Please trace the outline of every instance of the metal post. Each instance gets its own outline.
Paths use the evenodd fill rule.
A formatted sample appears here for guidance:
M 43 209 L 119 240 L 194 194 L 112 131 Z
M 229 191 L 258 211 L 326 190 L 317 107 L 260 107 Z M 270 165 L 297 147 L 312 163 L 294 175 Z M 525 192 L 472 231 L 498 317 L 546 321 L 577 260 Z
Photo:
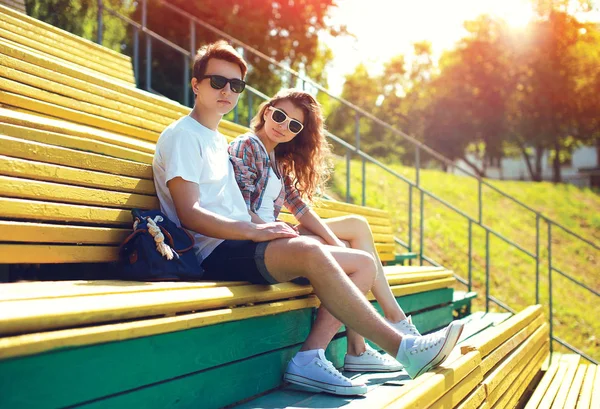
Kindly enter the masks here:
M 193 70 L 193 66 L 196 54 L 196 26 L 194 21 L 190 19 L 190 54 L 188 66 L 188 70 Z M 190 90 L 189 80 L 186 86 L 186 95 L 190 95 L 191 93 L 193 101 L 192 106 L 195 105 L 195 95 L 191 89 Z M 192 74 L 193 77 L 193 71 Z
M 196 35 L 195 22 L 192 20 L 190 20 L 190 58 L 193 63 L 196 53 Z
M 469 219 L 468 224 L 468 292 L 472 291 L 472 221 L 473 220 Z
M 145 35 L 146 45 L 146 55 L 145 53 L 146 61 L 146 90 L 151 91 L 151 66 L 152 54 L 151 39 L 149 35 Z M 142 30 L 146 29 L 147 25 L 147 0 L 142 0 Z
M 536 212 L 536 304 L 539 304 L 539 272 L 540 252 L 539 240 L 540 238 L 540 214 Z
M 350 163 L 351 157 L 351 151 L 347 148 L 346 155 L 346 202 L 350 204 L 350 179 L 351 167 L 350 169 L 351 161 Z
M 366 206 L 366 161 L 364 157 L 362 159 L 362 206 Z
M 183 78 L 183 91 L 184 97 L 183 104 L 188 107 L 190 106 L 189 99 L 190 101 L 189 88 L 189 81 L 190 83 L 189 74 L 189 60 L 188 56 L 184 55 L 183 56 L 183 71 L 184 69 Z
M 550 337 L 550 353 L 552 356 L 553 348 L 553 297 L 552 274 L 552 243 L 551 236 L 552 232 L 551 227 L 552 224 L 550 220 L 547 220 L 548 226 L 548 271 L 549 293 L 549 315 Z
M 152 80 L 151 66 L 152 54 L 152 49 L 151 38 L 148 36 L 146 36 L 146 88 L 147 92 L 152 90 L 151 84 Z
M 420 148 L 421 147 L 417 146 L 415 152 L 415 158 L 416 178 L 416 185 L 419 186 L 420 186 Z
M 134 74 L 136 82 L 136 86 L 140 87 L 139 86 L 140 79 L 139 72 L 139 29 L 135 27 L 133 35 L 134 36 L 133 53 L 133 60 Z
M 360 116 L 357 111 L 355 114 L 355 144 L 357 152 L 360 151 Z M 361 182 L 362 192 L 362 205 L 365 206 L 365 194 L 366 196 L 365 189 L 366 189 L 365 182 L 365 160 L 366 159 L 362 158 L 362 172 L 361 176 L 362 176 Z
M 413 227 L 413 216 L 412 212 L 413 206 L 413 190 L 412 185 L 409 185 L 408 206 L 408 212 L 409 210 L 408 219 L 409 228 L 408 235 L 408 252 L 412 252 Z
M 486 313 L 489 312 L 490 288 L 490 256 L 489 247 L 490 233 L 488 229 L 486 229 L 486 268 Z
M 250 127 L 251 122 L 253 114 L 253 96 L 252 92 L 247 92 L 248 98 L 248 127 Z
M 97 43 L 101 45 L 102 45 L 103 41 L 103 0 L 97 0 L 97 27 L 98 25 L 97 32 Z
M 482 182 L 481 178 L 478 178 L 478 219 L 480 224 L 482 224 Z
M 424 265 L 423 264 L 423 258 L 424 250 L 423 252 L 424 234 L 424 191 L 420 189 L 420 244 L 419 248 L 420 258 L 420 266 Z

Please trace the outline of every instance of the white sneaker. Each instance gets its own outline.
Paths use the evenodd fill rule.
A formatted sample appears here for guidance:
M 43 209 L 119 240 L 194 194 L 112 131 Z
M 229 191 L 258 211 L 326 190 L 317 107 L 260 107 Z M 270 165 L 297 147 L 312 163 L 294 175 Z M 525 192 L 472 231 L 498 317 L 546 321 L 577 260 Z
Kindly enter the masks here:
M 325 392 L 338 395 L 353 395 L 364 394 L 368 391 L 366 385 L 362 383 L 345 377 L 334 367 L 332 363 L 325 358 L 324 349 L 318 349 L 318 356 L 305 366 L 297 365 L 293 358 L 289 363 L 284 376 L 284 380 L 291 383 L 316 392 Z
M 344 362 L 344 370 L 352 372 L 394 372 L 402 370 L 403 366 L 397 361 L 386 354 L 381 354 L 366 343 L 366 351 L 358 356 L 354 356 L 346 354 Z
M 409 335 L 419 337 L 422 335 L 420 333 L 412 322 L 411 316 L 409 316 L 403 320 L 396 323 L 390 323 L 395 329 L 403 335 Z
M 464 327 L 464 323 L 457 321 L 453 321 L 448 327 L 434 333 L 405 340 L 408 342 L 412 342 L 412 346 L 404 345 L 404 352 L 402 344 L 398 353 L 397 360 L 403 364 L 405 369 L 409 375 L 413 379 L 439 365 L 447 358 L 458 341 Z

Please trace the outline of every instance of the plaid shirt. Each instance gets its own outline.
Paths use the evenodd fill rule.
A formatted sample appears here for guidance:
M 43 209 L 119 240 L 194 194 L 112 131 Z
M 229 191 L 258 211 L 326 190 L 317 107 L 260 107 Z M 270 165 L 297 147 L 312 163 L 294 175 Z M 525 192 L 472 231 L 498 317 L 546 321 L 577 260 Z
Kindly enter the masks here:
M 233 165 L 236 180 L 249 210 L 255 213 L 260 209 L 269 175 L 269 169 L 271 165 L 271 159 L 259 140 L 248 133 L 240 136 L 230 143 L 229 149 L 230 159 Z M 298 219 L 308 211 L 309 207 L 302 199 L 298 191 L 293 185 L 289 175 L 283 175 L 283 187 L 278 197 L 274 202 L 274 216 L 276 220 L 282 207 L 284 204 L 294 215 Z M 273 168 L 277 174 L 278 169 Z

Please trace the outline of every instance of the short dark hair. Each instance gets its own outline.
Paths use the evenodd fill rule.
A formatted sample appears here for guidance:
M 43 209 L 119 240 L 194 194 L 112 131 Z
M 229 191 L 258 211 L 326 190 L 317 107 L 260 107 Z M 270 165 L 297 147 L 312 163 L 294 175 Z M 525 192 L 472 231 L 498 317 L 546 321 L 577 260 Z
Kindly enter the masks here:
M 193 78 L 200 79 L 206 72 L 206 68 L 210 59 L 218 59 L 230 62 L 238 65 L 241 71 L 242 79 L 244 79 L 247 71 L 247 65 L 243 58 L 233 47 L 223 40 L 221 40 L 208 44 L 198 49 L 197 53 L 194 60 L 193 73 Z

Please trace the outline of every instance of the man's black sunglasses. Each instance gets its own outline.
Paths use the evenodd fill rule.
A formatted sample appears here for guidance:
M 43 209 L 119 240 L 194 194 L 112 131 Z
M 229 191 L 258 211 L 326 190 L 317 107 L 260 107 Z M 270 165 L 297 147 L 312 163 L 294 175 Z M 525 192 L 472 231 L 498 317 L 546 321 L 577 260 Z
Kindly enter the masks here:
M 229 82 L 232 92 L 237 93 L 241 93 L 245 88 L 246 84 L 243 80 L 235 78 L 231 79 L 218 75 L 205 75 L 197 79 L 201 81 L 206 78 L 210 78 L 210 84 L 212 88 L 217 89 L 223 89 Z

